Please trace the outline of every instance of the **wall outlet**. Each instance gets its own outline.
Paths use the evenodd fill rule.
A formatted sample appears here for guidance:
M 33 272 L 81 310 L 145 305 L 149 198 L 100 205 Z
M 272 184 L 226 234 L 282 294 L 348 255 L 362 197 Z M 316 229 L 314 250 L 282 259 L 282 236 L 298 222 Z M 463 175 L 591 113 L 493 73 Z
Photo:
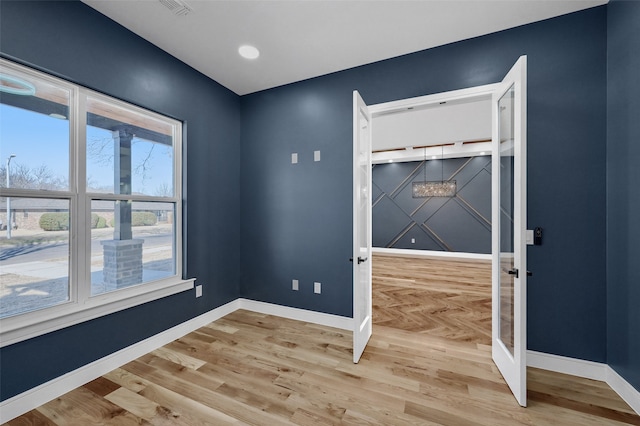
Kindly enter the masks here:
M 293 164 L 297 164 L 298 162 L 298 154 L 296 153 L 292 153 L 291 156 L 291 163 Z
M 195 288 L 196 299 L 202 296 L 202 285 L 197 285 Z
M 293 280 L 292 281 L 292 290 L 297 291 L 299 290 L 299 281 L 295 279 Z
M 416 241 L 415 238 L 411 238 L 411 243 L 414 244 L 415 244 Z
M 314 151 L 314 160 L 315 162 L 319 162 L 321 159 L 321 154 L 319 150 L 315 150 L 317 151 Z
M 319 282 L 314 282 L 314 293 L 317 294 L 321 294 L 321 283 Z

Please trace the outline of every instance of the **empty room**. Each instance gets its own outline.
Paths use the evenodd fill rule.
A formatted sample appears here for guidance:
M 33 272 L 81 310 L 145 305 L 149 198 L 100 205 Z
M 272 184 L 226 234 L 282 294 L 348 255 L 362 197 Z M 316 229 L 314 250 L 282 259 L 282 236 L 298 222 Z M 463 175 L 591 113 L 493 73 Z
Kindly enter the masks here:
M 486 424 L 640 424 L 640 275 L 637 267 L 640 199 L 640 103 L 640 2 L 623 0 L 535 1 L 155 1 L 0 1 L 0 424 Z M 419 285 L 430 286 L 429 297 L 411 295 Z

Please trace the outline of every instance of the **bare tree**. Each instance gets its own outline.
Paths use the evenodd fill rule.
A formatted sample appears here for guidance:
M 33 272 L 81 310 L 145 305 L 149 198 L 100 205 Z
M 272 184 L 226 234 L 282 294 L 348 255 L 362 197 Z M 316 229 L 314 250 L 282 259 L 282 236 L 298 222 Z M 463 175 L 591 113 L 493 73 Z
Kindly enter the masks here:
M 68 190 L 68 178 L 61 176 L 57 176 L 44 164 L 31 168 L 21 163 L 15 163 L 11 166 L 10 183 L 11 188 L 32 189 L 59 190 Z M 0 167 L 0 187 L 6 187 L 6 167 Z
M 166 182 L 163 182 L 161 185 L 157 186 L 154 192 L 154 195 L 164 197 L 172 197 L 173 195 L 173 187 Z

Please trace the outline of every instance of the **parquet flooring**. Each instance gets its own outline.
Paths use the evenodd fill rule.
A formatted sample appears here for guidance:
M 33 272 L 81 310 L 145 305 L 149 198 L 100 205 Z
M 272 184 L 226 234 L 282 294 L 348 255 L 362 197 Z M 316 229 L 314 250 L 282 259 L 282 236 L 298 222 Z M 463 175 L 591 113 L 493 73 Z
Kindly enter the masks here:
M 127 364 L 8 423 L 13 426 L 20 425 L 310 425 L 599 425 L 640 424 L 640 418 L 604 383 L 529 368 L 529 408 L 519 407 L 491 360 L 490 346 L 454 332 L 448 337 L 374 324 L 373 335 L 359 364 L 352 364 L 351 332 L 247 311 L 239 310 Z
M 373 316 L 374 324 L 425 334 L 442 337 L 457 341 L 467 341 L 489 345 L 491 341 L 491 260 L 470 260 L 439 258 L 415 258 L 386 256 L 375 254 L 373 258 L 372 268 Z

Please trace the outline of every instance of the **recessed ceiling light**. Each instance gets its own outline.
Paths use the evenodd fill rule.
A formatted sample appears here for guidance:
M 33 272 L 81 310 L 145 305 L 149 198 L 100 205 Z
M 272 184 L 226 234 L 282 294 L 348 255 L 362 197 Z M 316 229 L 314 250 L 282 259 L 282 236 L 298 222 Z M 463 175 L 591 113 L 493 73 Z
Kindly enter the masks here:
M 432 159 L 436 159 L 438 157 L 434 155 L 433 157 L 432 155 Z
M 479 153 L 481 154 L 479 155 L 484 156 L 485 154 L 485 152 L 483 151 Z
M 258 49 L 256 47 L 249 45 L 243 45 L 239 47 L 238 51 L 241 56 L 247 59 L 254 59 L 258 58 L 260 53 Z
M 393 163 L 393 159 L 389 159 L 388 162 L 389 163 Z

